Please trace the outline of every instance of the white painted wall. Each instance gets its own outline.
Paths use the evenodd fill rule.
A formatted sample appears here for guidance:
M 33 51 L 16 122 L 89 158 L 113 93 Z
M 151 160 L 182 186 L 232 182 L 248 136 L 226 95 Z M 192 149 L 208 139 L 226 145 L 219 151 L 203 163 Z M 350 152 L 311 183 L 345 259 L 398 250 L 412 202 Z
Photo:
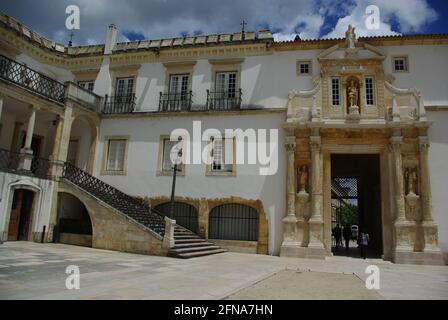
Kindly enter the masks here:
M 132 195 L 145 196 L 170 196 L 172 183 L 172 176 L 156 176 L 158 161 L 159 143 L 160 135 L 169 135 L 173 129 L 182 128 L 192 132 L 193 120 L 202 120 L 202 130 L 209 128 L 215 128 L 219 130 L 240 128 L 244 130 L 248 128 L 279 129 L 278 150 L 279 156 L 278 160 L 279 166 L 277 173 L 271 176 L 259 176 L 259 165 L 237 165 L 237 177 L 206 176 L 206 164 L 195 165 L 191 164 L 186 166 L 186 175 L 177 179 L 176 188 L 176 195 L 193 197 L 218 198 L 233 196 L 237 196 L 250 199 L 261 199 L 269 221 L 269 253 L 278 254 L 281 243 L 282 227 L 281 219 L 285 216 L 286 178 L 286 162 L 283 135 L 279 125 L 285 121 L 285 113 L 242 115 L 234 116 L 219 114 L 213 116 L 165 117 L 147 117 L 127 119 L 106 119 L 102 121 L 100 132 L 100 140 L 97 151 L 97 172 L 101 172 L 101 167 L 105 136 L 126 135 L 130 137 L 127 162 L 127 176 L 98 176 L 103 180 Z
M 13 193 L 10 188 L 14 185 L 26 186 L 35 192 L 35 196 L 33 206 L 33 214 L 31 232 L 42 232 L 44 224 L 47 231 L 48 229 L 53 198 L 52 197 L 54 185 L 53 181 L 18 175 L 2 172 L 0 170 L 0 237 L 3 232 L 7 232 L 9 227 L 7 224 L 6 220 L 9 220 L 10 211 L 13 197 Z
M 439 240 L 441 248 L 445 254 L 448 254 L 448 205 L 447 201 L 448 195 L 448 125 L 448 110 L 444 111 L 428 112 L 428 119 L 433 122 L 433 124 L 429 131 L 430 143 L 429 155 L 430 165 L 431 181 L 433 204 L 433 211 L 434 217 L 439 226 Z

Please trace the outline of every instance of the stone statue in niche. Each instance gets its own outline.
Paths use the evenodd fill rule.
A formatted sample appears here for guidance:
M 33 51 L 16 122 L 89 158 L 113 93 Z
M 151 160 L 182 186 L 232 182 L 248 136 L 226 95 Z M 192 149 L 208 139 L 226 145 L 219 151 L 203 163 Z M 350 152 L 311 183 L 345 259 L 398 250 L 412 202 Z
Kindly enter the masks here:
M 350 107 L 358 106 L 359 92 L 358 94 L 359 87 L 356 82 L 352 79 L 350 82 L 348 89 L 349 104 L 349 108 Z
M 410 167 L 405 170 L 405 174 L 407 190 L 407 194 L 411 194 L 415 195 L 417 192 L 417 171 L 415 167 Z
M 307 193 L 307 190 L 306 190 L 308 182 L 308 167 L 305 165 L 301 165 L 298 170 L 299 184 L 299 193 Z

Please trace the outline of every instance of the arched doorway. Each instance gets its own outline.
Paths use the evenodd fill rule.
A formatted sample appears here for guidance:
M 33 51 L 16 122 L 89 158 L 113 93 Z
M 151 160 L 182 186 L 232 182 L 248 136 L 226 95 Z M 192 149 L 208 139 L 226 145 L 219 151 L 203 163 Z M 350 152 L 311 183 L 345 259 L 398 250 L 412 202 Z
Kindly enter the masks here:
M 232 240 L 253 241 L 258 241 L 259 221 L 259 214 L 256 209 L 246 205 L 231 203 L 233 204 L 226 204 L 220 205 L 212 209 L 209 215 L 209 230 L 208 239 Z
M 31 231 L 33 220 L 33 206 L 34 202 L 35 194 L 34 192 L 26 189 L 15 189 L 14 191 L 10 215 L 8 231 L 8 241 L 15 241 L 19 240 L 24 241 L 28 241 L 31 235 Z
M 79 199 L 72 195 L 67 193 L 58 193 L 58 201 L 57 214 L 58 212 L 57 224 L 55 234 L 55 242 L 74 245 L 86 246 L 91 247 L 92 245 L 92 223 L 88 212 L 84 204 Z
M 189 204 L 180 202 L 174 202 L 174 216 L 172 217 L 170 216 L 171 208 L 171 202 L 160 204 L 154 207 L 154 210 L 159 212 L 164 215 L 169 217 L 175 220 L 177 224 L 197 234 L 198 228 L 198 213 L 197 209 L 193 206 Z

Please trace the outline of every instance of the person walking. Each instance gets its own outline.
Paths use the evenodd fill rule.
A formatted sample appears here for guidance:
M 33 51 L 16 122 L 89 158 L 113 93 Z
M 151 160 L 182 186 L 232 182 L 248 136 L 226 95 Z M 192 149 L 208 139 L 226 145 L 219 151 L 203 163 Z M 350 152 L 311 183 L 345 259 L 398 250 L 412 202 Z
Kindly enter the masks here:
M 350 240 L 352 236 L 352 234 L 351 229 L 349 224 L 346 224 L 343 229 L 343 237 L 345 241 L 345 247 L 347 252 L 349 250 L 349 246 Z
M 336 249 L 338 249 L 341 241 L 342 231 L 339 224 L 337 224 L 335 228 L 333 230 L 333 234 L 335 238 L 336 244 Z
M 359 236 L 359 242 L 361 253 L 361 257 L 364 259 L 366 259 L 367 249 L 369 242 L 369 234 L 364 231 L 366 230 L 362 230 Z

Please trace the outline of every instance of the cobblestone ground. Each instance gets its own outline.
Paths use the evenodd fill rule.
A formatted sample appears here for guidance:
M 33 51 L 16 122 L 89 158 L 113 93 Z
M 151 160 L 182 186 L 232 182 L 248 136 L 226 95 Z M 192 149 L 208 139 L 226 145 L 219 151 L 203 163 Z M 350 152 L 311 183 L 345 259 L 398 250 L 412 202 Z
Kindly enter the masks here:
M 0 245 L 0 299 L 183 299 L 375 299 L 448 299 L 448 266 L 425 266 L 397 265 L 379 260 L 369 259 L 365 260 L 343 257 L 331 257 L 324 260 L 281 258 L 272 256 L 228 253 L 186 260 L 132 254 L 57 244 L 40 244 L 28 242 L 8 242 Z M 367 276 L 364 269 L 372 263 L 380 268 L 380 290 L 367 290 L 364 283 Z M 68 290 L 65 285 L 67 276 L 65 272 L 68 265 L 77 265 L 81 273 L 79 290 Z

